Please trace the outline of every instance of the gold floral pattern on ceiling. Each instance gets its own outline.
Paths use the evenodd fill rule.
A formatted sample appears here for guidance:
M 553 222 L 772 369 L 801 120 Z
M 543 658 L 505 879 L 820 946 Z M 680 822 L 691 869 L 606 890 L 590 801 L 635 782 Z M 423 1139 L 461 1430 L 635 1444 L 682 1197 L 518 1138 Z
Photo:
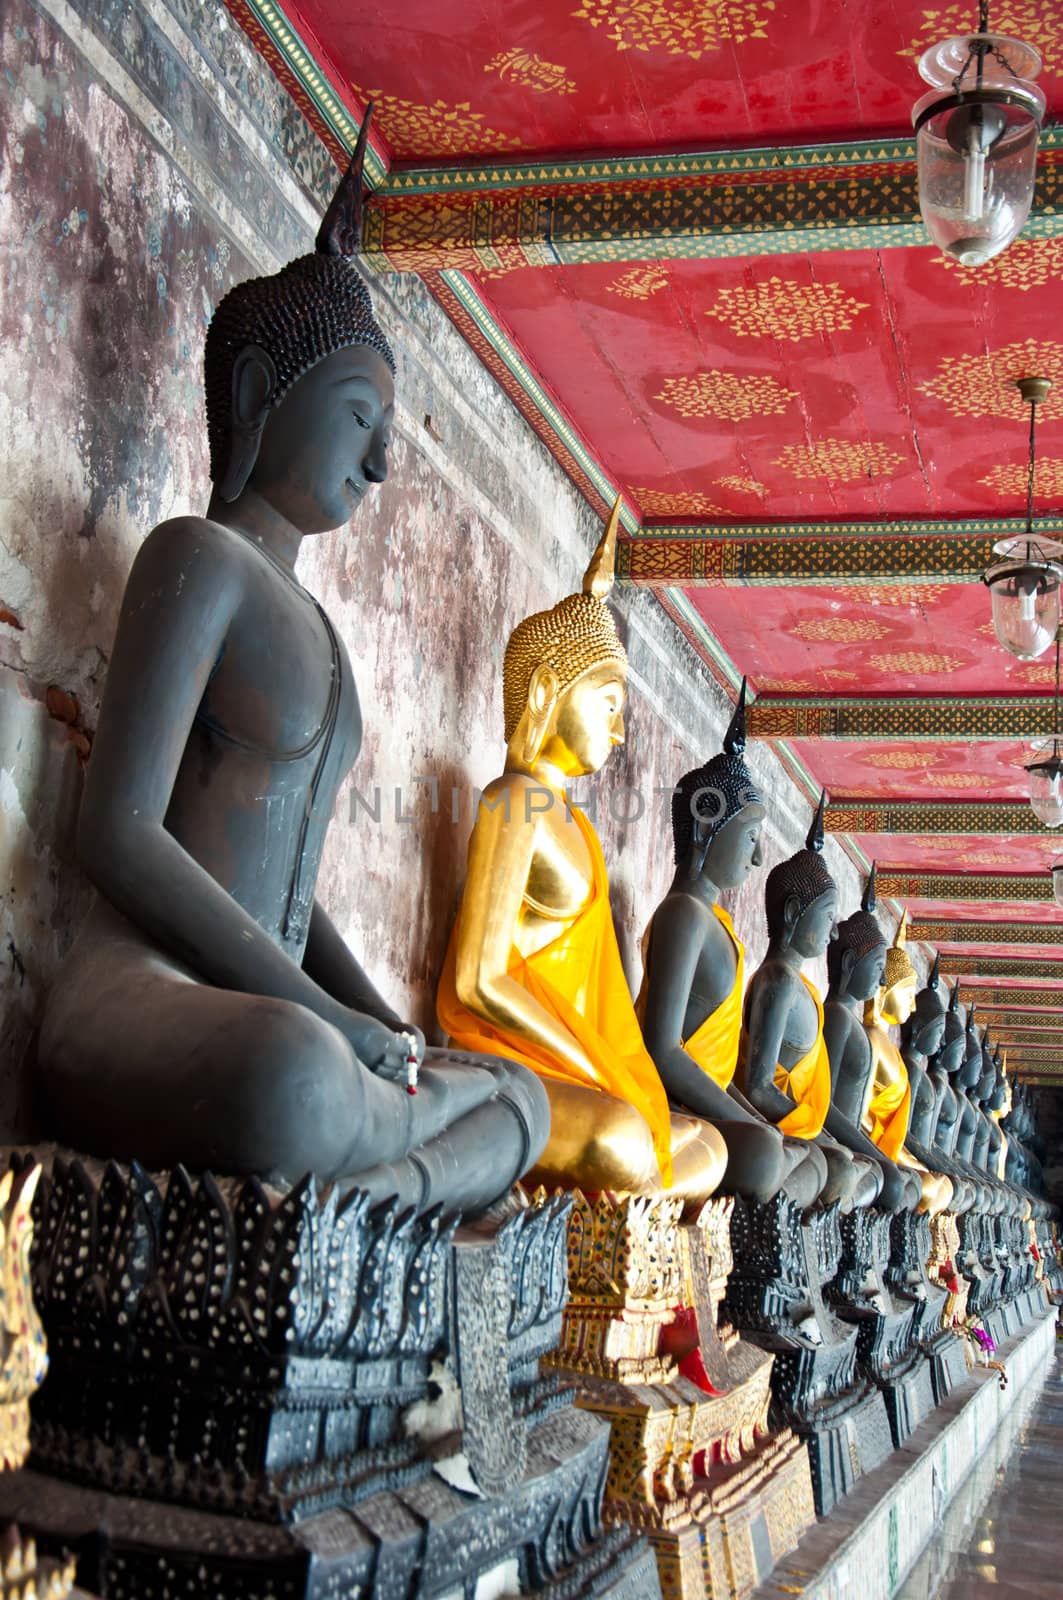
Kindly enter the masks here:
M 517 47 L 496 54 L 484 67 L 484 72 L 495 73 L 504 81 L 536 93 L 551 93 L 570 95 L 576 91 L 576 83 L 565 76 L 565 67 L 547 61 L 534 52 Z
M 932 787 L 956 790 L 985 789 L 987 782 L 986 778 L 983 774 L 960 772 L 940 772 L 928 771 L 925 775 L 925 782 Z
M 768 489 L 766 485 L 754 478 L 737 475 L 729 475 L 713 480 L 720 486 L 741 494 L 753 495 L 760 497 L 767 495 Z
M 635 267 L 623 273 L 606 286 L 607 292 L 632 300 L 647 300 L 668 286 L 668 272 L 662 263 L 652 263 L 648 265 Z
M 837 642 L 848 643 L 886 638 L 892 630 L 870 619 L 837 616 L 806 619 L 787 630 L 789 636 L 808 642 Z
M 907 751 L 873 752 L 860 757 L 862 764 L 876 768 L 895 770 L 923 770 L 939 762 L 943 758 L 939 752 Z
M 352 84 L 353 91 L 361 100 L 374 102 L 374 124 L 387 140 L 394 157 L 401 159 L 440 155 L 461 156 L 473 151 L 501 151 L 521 148 L 521 140 L 487 126 L 483 114 L 474 112 L 468 102 L 450 105 L 440 99 L 430 106 Z
M 983 866 L 1012 865 L 1012 857 L 1006 854 L 994 852 L 972 854 L 967 858 L 972 865 Z
M 933 603 L 946 591 L 947 585 L 921 584 L 866 584 L 841 587 L 831 592 L 846 603 L 878 605 L 893 607 L 908 607 Z M 990 624 L 990 633 L 995 632 Z
M 943 402 L 952 416 L 989 416 L 1028 421 L 1029 410 L 1014 385 L 1019 377 L 1042 374 L 1053 380 L 1053 390 L 1038 408 L 1038 421 L 1063 415 L 1063 344 L 1028 339 L 1007 345 L 995 351 L 970 353 L 941 359 L 938 376 L 919 385 L 921 393 Z
M 1051 0 L 995 0 L 990 20 L 992 32 L 1031 43 L 1044 54 L 1050 54 L 1058 43 L 1063 24 L 1063 7 Z M 932 10 L 923 10 L 919 32 L 907 47 L 897 52 L 903 56 L 919 56 L 929 47 L 950 36 L 965 36 L 970 32 L 977 15 L 977 7 L 964 0 L 955 1 Z
M 664 49 L 668 54 L 696 60 L 728 44 L 743 44 L 752 39 L 766 39 L 776 0 L 586 0 L 572 15 L 588 22 L 592 28 L 606 27 L 606 37 L 614 43 L 618 51 Z
M 838 283 L 799 283 L 772 276 L 764 282 L 719 290 L 715 303 L 704 314 L 723 323 L 738 336 L 768 338 L 795 342 L 818 335 L 849 331 L 856 317 L 869 305 L 854 298 Z
M 873 653 L 869 659 L 870 665 L 882 673 L 911 674 L 927 673 L 940 674 L 955 671 L 967 665 L 966 658 L 935 652 L 907 651 Z
M 684 491 L 669 492 L 637 487 L 632 490 L 644 515 L 660 517 L 692 516 L 697 517 L 730 517 L 731 513 L 713 503 L 705 495 Z
M 808 680 L 795 678 L 764 678 L 756 681 L 756 693 L 789 693 L 802 694 L 814 692 L 814 687 Z
M 684 417 L 712 416 L 722 420 L 739 421 L 782 413 L 797 396 L 797 392 L 786 388 L 770 375 L 750 375 L 710 369 L 702 372 L 664 379 L 664 388 L 652 397 L 675 409 Z
M 954 272 L 962 283 L 972 286 L 992 283 L 1024 292 L 1058 282 L 1063 275 L 1063 238 L 1030 239 L 1020 238 L 1001 254 L 977 269 L 965 268 L 953 259 L 937 253 L 933 258 L 936 265 Z M 1063 28 L 1063 13 L 1057 26 Z
M 1026 496 L 1028 464 L 1011 463 L 994 466 L 979 482 L 1002 496 Z M 1063 495 L 1063 458 L 1039 458 L 1036 463 L 1036 493 L 1056 496 Z
M 1054 665 L 1046 661 L 1038 661 L 1011 666 L 1009 672 L 1009 678 L 1019 678 L 1031 685 L 1040 685 L 1053 686 L 1055 681 L 1055 672 Z
M 859 681 L 859 674 L 845 670 L 834 668 L 825 669 L 824 675 L 828 682 L 834 684 L 854 683 Z
M 878 441 L 851 441 L 830 438 L 807 443 L 786 445 L 774 463 L 797 477 L 844 483 L 889 476 L 904 464 L 905 457 Z

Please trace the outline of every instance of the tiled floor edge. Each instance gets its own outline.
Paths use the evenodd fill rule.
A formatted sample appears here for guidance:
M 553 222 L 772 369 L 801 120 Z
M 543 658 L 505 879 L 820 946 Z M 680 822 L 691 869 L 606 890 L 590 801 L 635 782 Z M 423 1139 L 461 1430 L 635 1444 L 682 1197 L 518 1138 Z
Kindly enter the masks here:
M 820 1520 L 792 1554 L 779 1563 L 769 1579 L 757 1589 L 753 1600 L 848 1600 L 891 1600 L 933 1537 L 949 1504 L 960 1490 L 979 1455 L 1032 1379 L 1043 1377 L 1054 1346 L 1056 1314 L 1053 1308 L 1003 1346 L 1001 1353 L 1009 1376 L 1008 1389 L 1001 1391 L 994 1373 L 976 1368 L 965 1384 L 926 1420 L 907 1443 L 861 1483 L 828 1517 Z

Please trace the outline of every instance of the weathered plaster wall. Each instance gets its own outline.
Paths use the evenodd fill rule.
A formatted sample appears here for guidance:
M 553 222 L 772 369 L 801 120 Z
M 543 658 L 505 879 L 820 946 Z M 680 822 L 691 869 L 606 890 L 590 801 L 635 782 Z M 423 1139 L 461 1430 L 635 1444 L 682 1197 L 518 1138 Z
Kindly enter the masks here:
M 184 0 L 7 0 L 0 23 L 0 326 L 4 355 L 0 411 L 0 950 L 0 1136 L 25 1130 L 30 1113 L 32 1036 L 42 999 L 88 900 L 71 851 L 81 775 L 76 741 L 45 705 L 49 685 L 76 696 L 81 731 L 94 726 L 125 575 L 140 540 L 160 518 L 206 505 L 207 475 L 198 381 L 203 334 L 213 306 L 231 283 L 308 249 L 335 168 L 220 5 Z M 363 754 L 338 805 L 319 886 L 336 920 L 384 989 L 426 1025 L 462 871 L 473 790 L 499 770 L 503 755 L 499 683 L 502 646 L 516 621 L 575 588 L 599 529 L 587 508 L 414 279 L 375 285 L 378 309 L 400 354 L 400 411 L 390 479 L 353 525 L 306 550 L 302 576 L 328 607 L 352 654 L 368 730 Z M 627 746 L 596 787 L 619 930 L 634 980 L 639 934 L 672 872 L 666 798 L 656 791 L 717 747 L 727 714 L 721 693 L 650 596 L 627 591 L 616 596 L 633 664 Z M 758 749 L 751 760 L 768 793 L 766 867 L 801 844 L 810 813 L 772 757 Z M 755 962 L 764 946 L 760 879 L 732 907 Z M 859 895 L 854 871 L 828 840 L 847 910 Z M 412 779 L 438 779 L 440 809 Z M 396 822 L 395 787 L 412 821 Z M 380 822 L 368 816 L 380 788 Z

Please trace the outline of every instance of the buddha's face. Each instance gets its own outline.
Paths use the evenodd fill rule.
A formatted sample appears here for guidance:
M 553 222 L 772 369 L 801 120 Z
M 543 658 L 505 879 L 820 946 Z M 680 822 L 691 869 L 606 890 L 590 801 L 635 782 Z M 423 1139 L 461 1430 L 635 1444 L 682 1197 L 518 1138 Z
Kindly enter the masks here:
M 707 849 L 703 871 L 704 876 L 721 889 L 737 888 L 747 880 L 750 874 L 762 861 L 761 834 L 765 811 L 759 803 L 746 807 L 727 821 L 713 836 Z
M 312 366 L 268 414 L 248 484 L 304 535 L 328 531 L 348 522 L 370 487 L 387 477 L 387 450 L 394 413 L 394 385 L 390 370 L 378 352 L 361 346 L 341 350 Z
M 912 1017 L 911 1043 L 914 1049 L 926 1058 L 934 1055 L 941 1045 L 945 1032 L 945 1014 L 934 992 L 924 988 L 918 995 Z
M 796 918 L 790 938 L 790 946 L 804 959 L 811 959 L 824 954 L 832 938 L 836 937 L 837 891 L 832 887 L 814 901 Z
M 880 1008 L 883 1019 L 890 1023 L 903 1023 L 909 1018 L 915 1005 L 918 983 L 917 975 L 913 972 L 904 976 L 884 991 Z
M 596 772 L 604 766 L 613 750 L 624 742 L 623 711 L 626 699 L 626 672 L 617 662 L 609 662 L 587 671 L 558 696 L 550 716 L 539 759 L 556 767 L 568 777 L 576 777 Z
M 869 999 L 879 991 L 885 970 L 887 947 L 883 944 L 865 952 L 852 966 L 846 985 L 849 996 L 854 999 L 862 1001 Z
M 963 1062 L 966 1048 L 966 1035 L 956 1019 L 951 1026 L 947 1017 L 946 1021 L 945 1040 L 936 1064 L 942 1070 L 951 1075 L 956 1074 Z

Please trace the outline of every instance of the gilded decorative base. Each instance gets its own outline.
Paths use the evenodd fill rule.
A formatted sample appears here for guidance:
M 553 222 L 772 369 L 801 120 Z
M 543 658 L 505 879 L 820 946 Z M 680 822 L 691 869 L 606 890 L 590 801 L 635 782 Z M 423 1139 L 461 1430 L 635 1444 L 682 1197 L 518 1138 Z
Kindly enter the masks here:
M 67 1600 L 74 1586 L 76 1562 L 73 1557 L 54 1561 L 38 1555 L 35 1540 L 23 1537 L 13 1523 L 0 1536 L 0 1600 Z
M 663 1594 L 676 1600 L 726 1596 L 741 1600 L 766 1578 L 773 1565 L 796 1544 L 815 1516 L 806 1450 L 788 1429 L 769 1434 L 771 1356 L 717 1323 L 730 1266 L 731 1199 L 709 1201 L 693 1222 L 681 1223 L 681 1201 L 604 1194 L 591 1199 L 576 1191 L 569 1229 L 570 1297 L 560 1344 L 550 1361 L 576 1382 L 577 1404 L 608 1420 L 612 1429 L 604 1515 L 644 1531 L 656 1553 Z M 681 1369 L 661 1342 L 679 1317 L 698 1339 Z

